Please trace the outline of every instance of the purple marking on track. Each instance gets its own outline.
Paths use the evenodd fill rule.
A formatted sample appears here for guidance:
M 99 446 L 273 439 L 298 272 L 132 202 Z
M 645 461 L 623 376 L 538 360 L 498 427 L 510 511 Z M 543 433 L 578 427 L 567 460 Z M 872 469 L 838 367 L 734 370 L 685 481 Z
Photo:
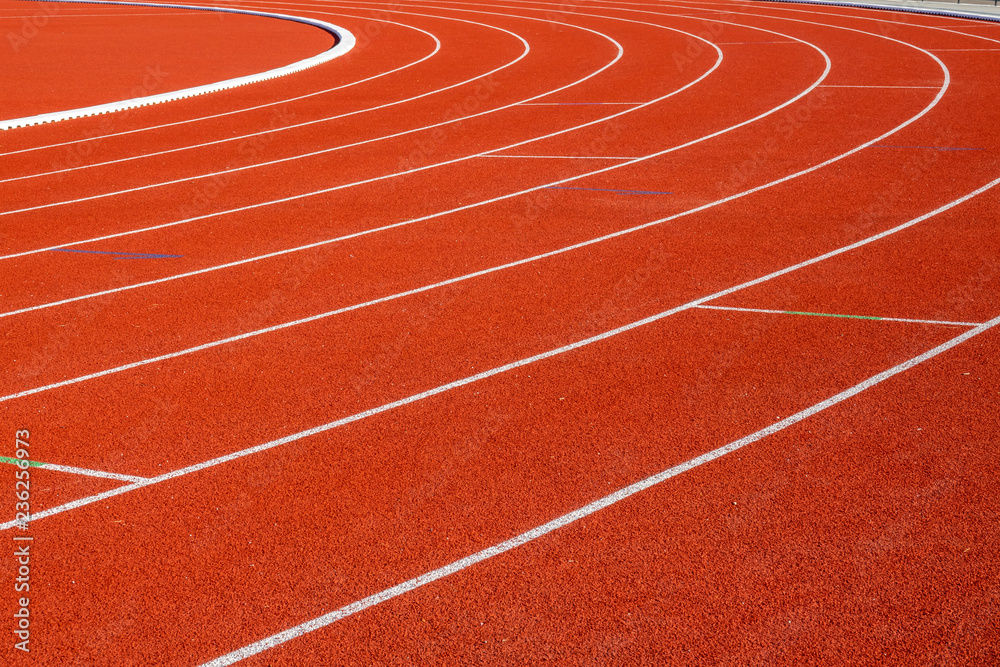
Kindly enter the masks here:
M 109 255 L 116 259 L 134 259 L 157 258 L 179 258 L 184 256 L 178 255 L 155 254 L 139 253 L 118 252 L 92 251 L 63 248 L 56 248 L 51 251 L 80 253 L 87 254 Z
M 873 145 L 872 148 L 919 148 L 943 151 L 968 151 L 985 150 L 984 148 L 978 147 L 938 147 L 928 146 L 906 145 Z
M 586 191 L 591 191 L 610 192 L 618 194 L 631 195 L 669 195 L 673 194 L 672 192 L 654 191 L 629 190 L 613 189 L 591 188 L 570 187 L 557 186 L 550 186 L 545 189 L 581 190 Z

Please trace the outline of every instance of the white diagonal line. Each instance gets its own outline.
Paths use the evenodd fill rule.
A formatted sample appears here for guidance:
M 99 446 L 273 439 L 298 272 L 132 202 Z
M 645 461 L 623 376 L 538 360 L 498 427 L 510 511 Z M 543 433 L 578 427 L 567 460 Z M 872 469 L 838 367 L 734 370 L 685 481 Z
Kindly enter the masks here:
M 337 610 L 286 630 L 205 663 L 202 667 L 221 667 L 235 663 L 416 589 L 533 541 L 674 477 L 722 457 L 757 441 L 786 429 L 803 420 L 851 398 L 892 377 L 924 362 L 999 324 L 1000 316 L 937 347 L 868 379 L 827 399 L 752 434 L 665 470 L 614 492 L 540 526 L 454 562 L 347 605 Z

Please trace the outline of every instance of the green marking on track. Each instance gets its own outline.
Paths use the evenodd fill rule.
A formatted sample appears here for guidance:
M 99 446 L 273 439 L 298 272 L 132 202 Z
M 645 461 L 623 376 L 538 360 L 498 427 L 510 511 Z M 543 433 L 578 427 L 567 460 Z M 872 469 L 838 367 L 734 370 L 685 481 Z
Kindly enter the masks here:
M 856 319 L 875 320 L 881 320 L 884 318 L 869 316 L 850 315 L 838 314 L 819 313 L 790 311 L 784 311 L 785 314 L 828 317 Z
M 17 465 L 21 460 L 15 458 L 0 456 L 0 463 L 5 463 L 10 464 Z M 40 467 L 45 465 L 43 462 L 28 461 L 29 467 Z

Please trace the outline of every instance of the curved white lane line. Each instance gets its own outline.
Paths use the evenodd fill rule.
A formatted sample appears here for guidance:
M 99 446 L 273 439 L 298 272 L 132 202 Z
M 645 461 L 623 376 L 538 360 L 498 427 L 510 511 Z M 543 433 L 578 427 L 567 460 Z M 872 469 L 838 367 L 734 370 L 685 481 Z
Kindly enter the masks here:
M 7 317 L 83 300 L 117 293 L 251 263 L 292 253 L 307 250 L 378 232 L 427 220 L 454 212 L 492 203 L 501 199 L 516 196 L 523 192 L 516 192 L 509 195 L 426 216 L 351 234 L 269 253 L 206 268 L 106 290 L 0 313 L 0 318 Z M 713 66 L 698 77 L 679 88 L 659 98 L 641 104 L 635 108 L 613 114 L 604 118 L 504 147 L 469 157 L 503 157 L 490 155 L 490 153 L 537 141 L 617 118 L 642 108 L 662 101 L 686 90 L 706 79 L 721 65 L 723 58 L 722 51 L 712 43 L 699 36 L 669 27 L 627 19 L 614 19 L 617 20 L 645 25 L 679 33 L 703 42 L 716 51 L 717 59 Z M 784 104 L 789 104 L 806 94 L 815 87 L 815 84 Z M 648 158 L 648 156 L 636 158 L 616 158 L 629 161 L 628 165 Z M 530 192 L 549 186 L 543 185 L 524 192 Z M 685 147 L 689 144 L 668 149 L 668 151 Z M 21 254 L 28 255 L 42 251 L 31 251 Z M 605 170 L 599 170 L 575 178 L 578 178 Z M 708 136 L 694 141 L 693 143 L 712 137 Z M 217 214 L 209 214 L 201 219 L 212 217 Z M 22 255 L 13 255 L 0 258 L 4 259 Z M 781 109 L 779 107 L 767 112 L 771 113 Z M 502 108 L 507 108 L 519 105 L 516 103 Z M 825 56 L 817 47 L 810 45 Z M 830 63 L 827 59 L 827 72 Z
M 958 19 L 967 19 L 969 23 L 976 21 L 1000 22 L 1000 16 L 993 14 L 979 14 L 967 13 L 946 9 L 930 9 L 899 5 L 885 5 L 877 3 L 856 3 L 840 0 L 754 0 L 758 2 L 768 2 L 779 4 L 821 5 L 869 10 L 873 12 L 886 11 L 913 14 L 923 14 Z M 956 32 L 951 28 L 898 21 L 891 21 L 878 16 L 824 13 L 804 9 L 782 8 L 797 13 L 893 23 L 917 28 L 941 30 Z M 700 10 L 728 14 L 737 14 L 728 8 L 736 7 L 761 9 L 760 7 L 748 2 L 737 2 L 727 3 L 715 1 L 695 4 L 694 0 L 675 0 L 692 4 L 680 5 L 689 10 Z M 607 3 L 625 11 L 639 11 L 632 7 L 658 7 L 663 5 L 657 4 L 630 2 L 619 0 L 594 0 Z M 508 0 L 522 4 L 532 0 Z M 970 37 L 982 37 L 976 34 L 958 33 Z M 709 8 L 709 4 L 715 7 L 727 7 L 727 9 L 719 9 Z M 956 27 L 976 27 L 972 25 L 956 25 Z M 769 18 L 779 18 L 774 15 Z
M 820 5 L 875 10 L 885 10 L 898 12 L 955 18 L 970 20 L 980 20 L 992 22 L 1000 22 L 1000 16 L 993 14 L 977 13 L 973 10 L 962 10 L 958 8 L 954 10 L 942 8 L 921 8 L 899 5 L 888 5 L 875 2 L 848 2 L 841 0 L 759 0 L 766 2 L 793 4 Z
M 0 121 L 0 129 L 3 130 L 119 111 L 220 91 L 284 76 L 323 64 L 345 54 L 355 46 L 356 42 L 353 34 L 341 27 L 314 19 L 260 11 L 146 2 L 125 2 L 110 0 L 40 0 L 44 2 L 65 2 L 70 3 L 156 7 L 251 15 L 297 22 L 317 27 L 334 36 L 336 43 L 332 48 L 322 53 L 282 67 L 255 74 L 171 92 L 80 108 Z
M 797 96 L 761 115 L 719 132 L 699 138 L 687 143 L 646 156 L 634 158 L 621 158 L 629 161 L 622 164 L 586 173 L 574 177 L 457 208 L 385 226 L 330 239 L 215 266 L 135 284 L 120 287 L 1 313 L 0 318 L 40 310 L 96 297 L 108 295 L 237 266 L 322 246 L 430 219 L 459 211 L 466 210 L 548 187 L 573 181 L 586 176 L 607 172 L 619 167 L 633 164 L 689 146 L 714 137 L 765 117 L 798 100 L 820 85 L 830 71 L 831 64 L 825 53 L 815 45 L 802 41 L 802 43 L 818 51 L 823 57 L 826 63 L 826 69 L 819 79 Z M 326 317 L 359 307 L 366 306 L 459 281 L 524 263 L 613 238 L 619 235 L 632 232 L 663 221 L 650 223 L 554 251 L 447 281 L 375 301 L 321 314 L 275 327 L 252 332 L 234 338 L 207 344 L 176 353 L 139 362 L 96 374 L 67 381 L 64 385 L 127 369 L 199 350 L 248 337 Z M 628 19 L 585 14 L 587 16 L 640 24 L 679 32 L 704 42 L 716 50 L 718 57 L 713 67 L 694 80 L 684 86 L 661 97 L 642 104 L 636 108 L 620 112 L 575 128 L 571 128 L 502 148 L 495 149 L 477 157 L 493 157 L 491 153 L 536 141 L 622 116 L 644 107 L 661 101 L 681 92 L 703 80 L 718 68 L 722 61 L 722 52 L 718 47 L 701 37 L 674 28 Z M 27 391 L 33 393 L 64 384 L 58 384 Z M 29 394 L 20 394 L 0 398 L 0 402 L 21 396 Z M 780 33 L 758 28 L 753 29 L 789 37 Z M 701 209 L 679 213 L 676 217 L 680 217 Z M 713 205 L 730 200 L 726 199 L 709 204 Z M 733 23 L 740 27 L 751 27 Z M 737 197 L 748 193 L 740 193 Z
M 999 316 L 926 352 L 863 381 L 835 395 L 754 433 L 641 480 L 512 538 L 333 611 L 205 663 L 202 667 L 223 667 L 238 662 L 313 631 L 320 629 L 357 613 L 538 539 L 674 477 L 732 453 L 746 446 L 782 431 L 810 417 L 847 400 L 889 379 L 939 355 L 1000 324 Z M 129 488 L 140 488 L 146 484 L 136 483 Z
M 602 510 L 633 495 L 790 427 L 820 412 L 854 397 L 872 387 L 939 355 L 1000 324 L 999 316 L 926 352 L 876 375 L 808 408 L 745 437 L 639 481 L 524 533 L 370 596 L 205 663 L 204 667 L 221 667 L 235 663 L 308 633 L 329 625 L 364 610 L 509 551 Z M 982 193 L 1000 183 L 999 179 L 929 214 L 906 224 L 905 228 Z M 877 236 L 881 238 L 901 229 L 897 228 Z M 820 262 L 826 256 L 815 259 Z
M 883 36 L 881 38 L 899 43 L 922 52 L 934 59 L 944 72 L 945 82 L 933 101 L 919 113 L 890 131 L 840 155 L 831 158 L 824 162 L 765 184 L 701 206 L 631 228 L 562 248 L 536 256 L 470 274 L 381 299 L 373 302 L 347 307 L 341 311 L 351 310 L 368 305 L 393 299 L 469 279 L 515 266 L 521 265 L 635 232 L 717 206 L 764 190 L 822 168 L 853 154 L 909 125 L 927 113 L 940 101 L 948 87 L 950 80 L 950 74 L 945 64 L 931 54 L 911 44 Z M 169 354 L 88 375 L 6 396 L 0 398 L 0 402 L 4 402 L 107 375 L 150 363 L 179 356 L 245 338 L 330 316 L 340 311 L 333 311 L 301 320 L 242 335 Z M 680 307 L 682 310 L 746 287 L 758 283 L 850 250 L 906 228 L 966 200 L 993 186 L 994 183 L 986 187 L 939 209 L 894 229 L 882 233 L 782 271 L 777 272 L 763 278 Z M 823 74 L 812 86 L 795 98 L 763 115 L 768 115 L 805 95 L 821 83 L 829 72 L 831 64 L 824 52 L 827 67 Z M 877 36 L 857 29 L 829 26 L 844 30 Z M 797 22 L 812 24 L 812 22 L 795 19 L 788 19 Z M 665 314 L 672 314 L 680 310 L 675 309 Z M 817 46 L 811 47 L 823 53 Z M 612 167 L 599 171 L 609 171 Z M 755 119 L 740 124 L 747 124 Z M 702 76 L 706 76 L 711 70 Z M 687 85 L 693 85 L 696 81 Z
M 1000 44 L 1000 40 L 991 38 L 985 36 L 962 32 L 960 28 L 971 28 L 977 26 L 967 25 L 956 25 L 955 29 L 943 26 L 926 25 L 904 21 L 891 21 L 882 16 L 877 14 L 873 16 L 863 15 L 839 14 L 830 12 L 821 14 L 825 16 L 838 17 L 907 26 L 913 28 L 941 31 L 966 37 L 973 38 Z M 837 7 L 848 6 L 845 2 L 817 2 L 795 2 L 795 4 L 826 4 Z M 816 15 L 817 12 L 804 9 L 796 9 L 789 7 L 781 7 L 784 11 L 806 14 Z M 892 9 L 895 7 L 870 4 L 864 7 L 874 10 L 879 9 Z M 787 0 L 758 0 L 764 2 L 772 2 L 784 4 L 793 4 Z M 741 4 L 737 6 L 750 7 L 754 5 Z M 861 7 L 861 5 L 850 4 L 851 7 Z M 1000 17 L 993 17 L 995 21 L 1000 21 Z M 937 52 L 942 49 L 932 49 Z M 950 13 L 945 15 L 951 17 Z
M 441 44 L 435 35 L 425 30 L 410 25 L 382 19 L 375 20 L 370 17 L 361 17 L 338 13 L 317 11 L 313 13 L 350 18 L 372 20 L 378 23 L 386 23 L 414 30 L 429 36 L 435 42 L 435 48 L 428 54 L 414 61 L 390 70 L 334 87 L 262 104 L 199 117 L 106 134 L 91 136 L 73 140 L 21 149 L 0 153 L 0 157 L 8 156 L 117 137 L 129 135 L 219 118 L 289 103 L 337 91 L 371 81 L 415 66 L 436 55 L 441 50 Z
M 521 146 L 600 123 L 625 115 L 667 98 L 693 84 L 684 87 L 667 95 L 607 117 L 531 139 L 480 153 L 400 172 L 340 185 L 311 192 L 226 210 L 144 228 L 41 248 L 0 256 L 0 260 L 21 257 L 62 248 L 132 235 L 231 214 L 262 207 L 329 193 L 339 190 L 406 175 L 489 155 L 496 152 Z M 424 127 L 302 155 L 232 169 L 148 186 L 142 186 L 122 191 L 101 194 L 78 199 L 1 212 L 2 216 L 86 201 L 181 182 L 200 179 L 231 172 L 242 171 L 258 167 L 361 145 L 447 125 L 520 105 L 524 102 L 542 98 L 577 85 L 607 69 L 620 59 L 622 55 L 621 45 L 609 37 L 598 32 L 581 27 L 550 20 L 511 15 L 470 10 L 457 10 L 473 13 L 515 17 L 573 27 L 603 36 L 617 46 L 619 50 L 618 56 L 602 68 L 582 79 L 557 89 L 521 101 L 468 116 Z M 292 249 L 251 259 L 250 261 L 315 247 L 413 223 L 466 209 L 484 205 L 548 187 L 561 184 L 646 160 L 683 148 L 714 137 L 765 117 L 796 101 L 813 90 L 819 82 L 817 82 L 795 97 L 761 115 L 721 131 L 664 151 L 641 157 L 625 163 L 604 169 L 586 173 L 568 179 L 539 186 L 444 212 L 333 239 L 322 241 Z M 678 32 L 709 43 L 721 56 L 721 51 L 714 45 L 700 37 L 677 29 L 630 19 L 597 15 L 581 14 L 587 16 L 640 24 Z M 826 54 L 816 46 L 802 40 L 769 30 L 733 23 L 735 25 L 783 36 L 811 47 L 820 53 L 826 63 L 826 69 L 820 81 L 829 73 L 830 63 Z M 223 266 L 232 266 L 236 263 L 231 263 Z M 654 12 L 644 12 L 648 14 L 658 14 Z M 710 72 L 718 66 L 718 61 Z M 700 81 L 704 76 L 696 80 Z
M 0 256 L 0 260 L 15 258 L 72 246 L 138 234 L 243 211 L 311 197 L 347 188 L 397 177 L 476 158 L 481 154 L 474 154 L 434 164 L 304 193 L 143 228 Z M 613 44 L 617 50 L 616 57 L 600 68 L 573 82 L 520 101 L 466 116 L 393 134 L 313 152 L 306 155 L 315 155 L 438 128 L 515 107 L 524 102 L 542 98 L 576 86 L 600 74 L 616 64 L 623 55 L 624 51 L 620 44 L 612 38 L 597 31 L 570 24 L 514 15 L 469 11 L 473 13 L 504 16 L 561 25 L 598 35 Z M 1 216 L 87 201 L 167 184 L 162 183 L 136 188 L 15 210 L 0 212 Z M 178 180 L 171 183 L 199 179 L 230 172 L 246 170 L 279 162 L 298 159 L 305 156 L 299 155 L 263 163 Z M 547 137 L 537 137 L 527 141 L 492 150 L 502 150 Z M 585 124 L 565 131 L 569 131 L 587 126 Z M 595 122 L 608 120 L 615 116 L 610 116 Z
M 825 162 L 757 187 L 657 220 L 544 253 L 384 297 L 238 335 L 43 386 L 0 397 L 1 403 L 175 358 L 330 317 L 354 310 L 402 298 L 548 258 L 633 233 L 708 209 L 772 187 L 824 167 L 887 137 L 913 122 L 931 110 L 944 95 L 950 80 L 949 72 L 942 62 L 928 53 L 944 71 L 945 81 L 934 100 L 918 114 L 888 132 L 864 144 Z M 274 252 L 262 257 L 250 259 L 130 286 L 122 287 L 2 314 L 1 317 L 37 310 L 97 296 L 110 294 L 242 264 L 299 250 L 294 249 Z M 823 55 L 826 65 L 824 72 L 812 85 L 795 97 L 759 116 L 713 134 L 653 155 L 661 155 L 727 132 L 772 114 L 806 95 L 822 83 L 831 70 L 832 64 L 826 54 L 817 46 L 792 38 L 810 46 Z M 355 238 L 386 229 L 410 224 L 460 210 L 478 207 L 483 202 L 436 214 L 305 246 L 314 247 L 349 238 Z M 719 56 L 715 65 L 697 79 L 663 97 L 670 97 L 697 83 L 712 73 L 722 63 L 722 51 L 713 45 Z M 515 196 L 522 193 L 511 193 L 488 201 L 497 201 Z M 619 164 L 592 172 L 601 173 L 615 169 Z M 633 159 L 628 164 L 637 163 L 652 156 Z M 918 47 L 902 42 L 898 42 L 915 49 L 927 53 Z M 582 177 L 578 176 L 555 183 L 569 182 Z M 534 187 L 526 192 L 535 191 L 549 185 Z M 636 23 L 643 23 L 627 19 L 614 19 Z M 840 28 L 854 32 L 862 32 L 852 28 Z M 614 115 L 619 116 L 633 111 L 629 110 Z M 779 34 L 762 28 L 757 30 Z M 792 19 L 797 22 L 810 22 Z M 900 41 L 885 37 L 891 41 Z
M 907 126 L 929 112 L 940 100 L 949 86 L 950 74 L 944 63 L 928 52 L 913 45 L 891 38 L 882 36 L 883 39 L 899 43 L 922 52 L 934 59 L 944 73 L 945 81 L 934 100 L 919 113 L 890 131 L 840 155 L 831 158 L 824 162 L 765 184 L 698 207 L 634 227 L 535 256 L 452 279 L 367 303 L 360 304 L 335 311 L 249 333 L 162 356 L 142 361 L 49 385 L 20 392 L 16 394 L 0 397 L 0 403 L 88 380 L 186 354 L 257 335 L 330 316 L 337 313 L 406 296 L 415 293 L 462 281 L 508 268 L 521 265 L 635 232 L 717 206 L 764 190 L 827 166 L 857 152 L 870 145 L 877 142 Z M 903 229 L 951 207 L 979 193 L 978 191 L 964 198 L 904 225 L 849 246 L 798 265 L 787 270 L 778 272 L 756 282 L 743 285 L 739 289 L 763 281 L 841 253 Z M 759 118 L 769 115 L 809 93 L 821 83 L 830 71 L 831 65 L 828 57 L 816 46 L 808 44 L 824 55 L 826 68 L 822 76 L 808 88 L 797 96 L 757 118 L 745 121 L 738 126 L 750 123 Z M 844 30 L 877 36 L 857 29 L 834 26 L 829 26 Z M 736 288 L 708 297 L 712 299 L 733 292 Z M 681 309 L 695 306 L 707 300 L 708 298 L 681 307 Z M 812 22 L 795 19 L 786 19 L 796 22 L 812 24 Z M 734 128 L 729 128 L 715 134 L 722 134 Z M 662 152 L 670 152 L 681 147 L 675 147 Z M 608 171 L 617 167 L 610 167 L 598 171 Z M 708 70 L 702 77 L 709 75 L 712 70 Z M 559 182 L 569 182 L 577 177 Z M 686 85 L 694 85 L 698 79 Z M 634 22 L 627 19 L 617 19 L 625 21 Z M 639 158 L 637 162 L 649 158 Z M 719 67 L 719 60 L 714 67 Z M 679 93 L 681 89 L 670 94 Z M 717 50 L 721 59 L 721 51 Z M 690 143 L 696 143 L 703 138 Z M 672 314 L 677 310 L 667 312 Z M 363 232 L 353 236 L 360 236 Z M 761 29 L 766 32 L 774 32 Z
M 891 377 L 934 357 L 999 324 L 1000 318 L 996 318 L 929 351 L 879 374 L 799 413 L 748 436 L 633 484 L 525 533 L 337 610 L 212 661 L 208 665 L 225 665 L 233 663 L 331 623 L 531 541 L 673 477 L 789 427 L 827 408 L 842 402 Z M 750 282 L 735 287 L 627 326 L 631 329 L 685 309 L 765 281 L 886 237 L 949 209 L 995 186 L 1000 178 L 969 194 L 914 220 L 856 243 Z M 147 483 L 130 485 L 46 511 L 34 518 L 40 518 L 88 504 L 191 472 L 262 451 L 291 440 L 282 439 L 187 468 L 151 480 Z M 348 419 L 353 421 L 420 399 L 413 397 Z M 465 384 L 511 369 L 507 366 L 459 381 Z M 290 438 L 296 439 L 334 428 L 330 424 Z M 456 382 L 417 396 L 421 398 L 454 388 Z M 554 355 L 556 350 L 543 355 L 516 362 L 517 366 Z M 610 337 L 619 329 L 587 340 L 593 342 Z M 587 342 L 582 341 L 565 350 L 580 347 Z M 0 530 L 12 527 L 12 523 L 0 526 Z
M 215 140 L 84 165 L 0 180 L 0 184 L 5 183 L 123 163 L 243 140 L 332 121 L 400 105 L 456 88 L 483 79 L 514 65 L 526 57 L 530 51 L 530 44 L 518 34 L 500 27 L 452 17 L 439 17 L 411 12 L 395 12 L 413 16 L 437 18 L 480 26 L 508 34 L 521 42 L 524 50 L 518 57 L 494 69 L 459 82 L 414 96 L 362 109 L 288 125 Z M 102 198 L 216 176 L 299 159 L 359 145 L 369 141 L 338 146 L 265 162 L 256 163 L 236 168 L 104 193 L 83 198 L 50 203 L 38 206 L 0 212 L 1 216 Z M 378 137 L 379 140 L 425 129 L 419 128 L 401 134 Z M 437 45 L 436 54 L 442 46 L 436 36 L 431 35 Z
M 905 230 L 964 203 L 1000 184 L 1000 178 L 989 183 L 932 211 L 893 228 L 769 274 L 711 294 L 606 332 L 542 353 L 525 358 L 470 376 L 346 417 L 300 432 L 183 468 L 47 509 L 32 515 L 32 522 L 41 519 L 239 459 L 318 434 L 440 394 L 602 341 L 697 307 L 710 301 L 741 291 L 870 244 Z M 976 327 L 918 357 L 873 377 L 880 378 L 874 382 L 870 379 L 819 404 L 822 408 L 811 407 L 741 440 L 693 459 L 699 465 L 780 430 L 847 398 L 897 373 L 907 369 L 999 324 L 999 317 Z M 616 498 L 605 506 L 630 495 L 626 490 L 639 487 L 647 488 L 677 473 L 667 474 L 671 469 L 618 491 L 566 516 L 570 516 L 598 505 L 608 498 Z M 19 524 L 16 520 L 0 524 L 0 531 L 7 530 Z M 626 496 L 616 497 L 624 492 Z
M 945 81 L 934 100 L 920 113 L 888 132 L 850 151 L 810 168 L 743 192 L 658 220 L 528 258 L 370 301 L 235 336 L 75 378 L 1 397 L 0 402 L 7 401 L 173 358 L 332 316 L 360 308 L 404 297 L 528 263 L 615 238 L 707 209 L 771 187 L 828 165 L 860 150 L 900 130 L 928 112 L 942 98 L 950 80 L 949 72 L 940 60 L 918 47 L 890 38 L 885 38 L 924 52 L 935 60 L 944 72 Z M 120 292 L 231 267 L 364 235 L 471 208 L 521 194 L 515 193 L 491 200 L 391 225 L 287 250 L 277 251 L 266 255 L 137 284 L 80 296 L 0 314 L 3 317 L 44 309 L 72 302 Z M 819 85 L 830 71 L 831 63 L 821 49 L 809 44 L 823 55 L 827 65 L 823 75 L 811 86 L 794 98 L 756 118 L 743 122 L 739 126 L 758 120 L 801 98 Z M 664 97 L 674 95 L 704 79 L 721 64 L 722 52 L 713 45 L 719 56 L 715 66 L 697 79 Z M 687 144 L 665 150 L 658 154 L 668 153 L 711 137 L 703 137 Z M 624 165 L 616 165 L 591 173 L 602 173 Z M 629 164 L 645 160 L 651 156 L 633 159 Z M 556 182 L 563 183 L 576 180 L 579 176 Z M 733 128 L 729 128 L 710 136 L 726 133 Z M 533 191 L 549 186 L 545 185 L 527 191 Z M 855 32 L 863 32 L 855 29 L 843 28 Z M 635 23 L 629 19 L 616 19 Z M 629 110 L 615 115 L 624 115 Z M 797 22 L 810 22 L 792 19 Z
M 675 476 L 778 432 L 827 408 L 849 399 L 867 389 L 954 347 L 1000 323 L 999 317 L 923 354 L 881 373 L 799 413 L 737 441 L 640 481 L 525 533 L 359 601 L 346 606 L 341 609 L 262 640 L 206 664 L 213 665 L 228 665 L 419 587 L 529 542 Z M 955 205 L 957 201 L 908 223 L 907 227 Z M 103 496 L 110 497 L 147 484 L 123 487 Z M 995 181 L 961 199 L 966 200 L 996 185 Z M 900 230 L 897 228 L 876 236 L 880 238 Z M 96 497 L 81 504 L 88 504 L 101 499 Z M 872 237 L 854 247 L 876 239 Z M 791 271 L 794 267 L 778 273 Z M 0 530 L 11 526 L 3 525 Z

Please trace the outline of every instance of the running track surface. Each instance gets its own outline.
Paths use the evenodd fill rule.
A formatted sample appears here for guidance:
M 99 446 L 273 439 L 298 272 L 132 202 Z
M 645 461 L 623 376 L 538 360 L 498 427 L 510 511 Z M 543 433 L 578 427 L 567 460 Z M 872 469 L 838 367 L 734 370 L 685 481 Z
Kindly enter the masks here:
M 217 93 L 106 115 L 10 130 L 0 134 L 0 319 L 3 526 L 11 551 L 30 540 L 30 593 L 15 593 L 16 558 L 3 556 L 3 664 L 78 665 L 311 664 L 997 664 L 1000 641 L 998 536 L 1000 293 L 1000 137 L 996 130 L 1000 25 L 972 20 L 828 6 L 737 2 L 266 2 L 221 3 L 225 6 L 321 19 L 352 32 L 358 45 L 345 56 L 293 75 Z M 315 27 L 274 19 L 154 7 L 1 2 L 5 118 L 115 100 L 159 70 L 164 92 L 281 66 L 328 49 L 333 39 Z M 15 526 L 16 431 L 29 430 L 31 522 Z M 20 596 L 30 597 L 30 654 L 13 648 Z

